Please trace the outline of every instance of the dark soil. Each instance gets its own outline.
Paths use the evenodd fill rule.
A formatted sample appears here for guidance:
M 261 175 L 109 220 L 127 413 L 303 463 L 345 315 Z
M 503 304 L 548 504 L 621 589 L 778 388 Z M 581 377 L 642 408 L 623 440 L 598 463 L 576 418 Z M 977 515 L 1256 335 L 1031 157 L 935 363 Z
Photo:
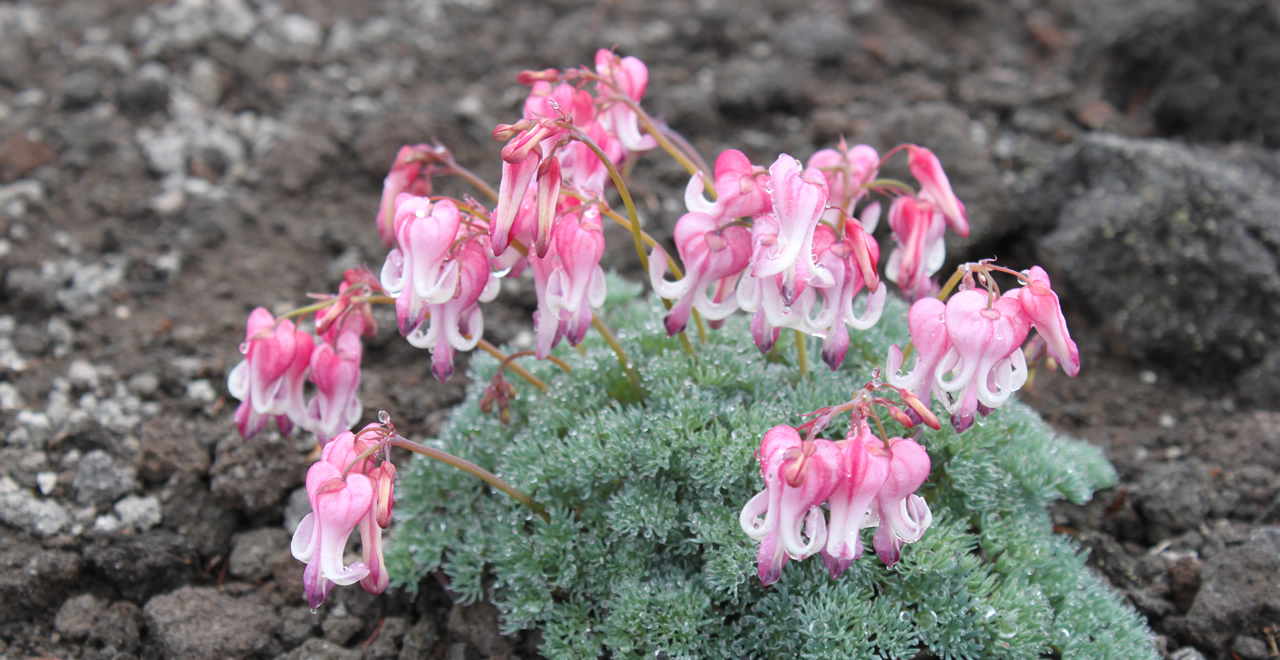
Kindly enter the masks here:
M 1203 165 L 1204 195 L 1213 200 L 1221 167 L 1264 209 L 1276 199 L 1280 141 L 1280 15 L 1270 1 L 965 0 L 765 2 L 501 2 L 497 0 L 187 0 L 153 5 L 135 0 L 23 0 L 0 6 L 0 565 L 0 657 L 533 657 L 538 637 L 501 638 L 492 606 L 457 607 L 431 576 L 416 597 L 339 589 L 317 616 L 302 602 L 301 566 L 287 553 L 290 530 L 307 506 L 299 495 L 310 437 L 266 433 L 246 445 L 236 433 L 225 382 L 252 307 L 283 311 L 336 286 L 344 269 L 365 263 L 378 270 L 385 254 L 372 224 L 382 179 L 399 145 L 438 137 L 478 173 L 497 181 L 499 147 L 491 127 L 517 116 L 525 91 L 514 82 L 519 70 L 587 64 L 601 45 L 645 59 L 651 75 L 646 104 L 711 158 L 723 148 L 739 147 L 759 163 L 786 151 L 803 158 L 843 136 L 884 149 L 904 139 L 936 149 L 970 210 L 974 236 L 949 248 L 952 259 L 998 256 L 1013 267 L 1044 261 L 1061 291 L 1083 359 L 1079 378 L 1041 372 L 1024 396 L 1062 431 L 1103 446 L 1123 479 L 1085 507 L 1059 506 L 1054 520 L 1091 550 L 1091 562 L 1147 617 L 1168 657 L 1275 658 L 1280 621 L 1280 425 L 1280 353 L 1273 353 L 1280 215 L 1257 214 L 1238 235 L 1261 246 L 1246 263 L 1215 252 L 1189 266 L 1147 269 L 1153 254 L 1183 255 L 1176 222 L 1146 244 L 1136 237 L 1131 262 L 1109 264 L 1140 283 L 1176 291 L 1178 273 L 1209 273 L 1211 281 L 1171 301 L 1159 351 L 1136 339 L 1131 321 L 1153 298 L 1139 299 L 1122 316 L 1099 305 L 1092 280 L 1058 252 L 1065 221 L 1114 180 L 1081 174 L 1098 164 L 1075 154 L 1105 132 L 1140 139 L 1128 144 L 1188 151 Z M 442 386 L 430 376 L 428 357 L 399 340 L 389 322 L 366 346 L 362 392 L 366 421 L 387 409 L 401 430 L 429 438 L 463 393 L 463 375 Z M 634 192 L 651 233 L 667 237 L 682 210 L 683 170 L 656 153 L 636 167 Z M 512 285 L 484 312 L 493 343 L 529 340 L 532 285 Z M 1246 313 L 1258 333 L 1237 339 L 1198 330 L 1200 320 L 1219 312 Z M 625 234 L 612 234 L 608 264 L 635 275 L 636 256 Z M 1247 313 L 1204 306 L 1231 290 L 1249 294 Z M 1224 242 L 1235 235 L 1226 213 L 1214 219 Z

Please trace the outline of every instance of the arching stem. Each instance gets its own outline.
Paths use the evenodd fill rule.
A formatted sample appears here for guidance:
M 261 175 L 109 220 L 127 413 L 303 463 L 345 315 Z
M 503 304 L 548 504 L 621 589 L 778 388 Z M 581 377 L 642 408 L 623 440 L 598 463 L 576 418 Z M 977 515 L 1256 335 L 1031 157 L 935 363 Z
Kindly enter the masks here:
M 474 475 L 522 504 L 539 516 L 546 522 L 550 523 L 550 516 L 543 505 L 532 499 L 529 495 L 514 487 L 492 473 L 470 462 L 443 451 L 426 446 L 395 435 L 387 441 L 391 446 L 400 447 L 446 464 Z
M 605 341 L 614 351 L 621 366 L 638 394 L 643 398 L 643 389 L 639 374 L 635 366 L 630 360 L 620 343 L 612 332 L 600 319 L 598 315 L 593 314 L 592 325 L 600 334 Z
M 802 377 L 807 380 L 810 376 L 807 354 L 806 337 L 804 333 L 799 330 L 794 330 L 797 348 L 797 356 L 798 364 Z
M 521 366 L 510 362 L 508 365 L 510 369 L 522 378 L 542 392 L 546 392 L 548 386 L 540 379 L 529 372 Z M 477 346 L 494 357 L 500 360 L 501 363 L 506 364 L 511 359 L 500 350 L 484 339 L 480 339 Z M 567 365 L 564 365 L 561 360 L 560 365 L 567 371 Z

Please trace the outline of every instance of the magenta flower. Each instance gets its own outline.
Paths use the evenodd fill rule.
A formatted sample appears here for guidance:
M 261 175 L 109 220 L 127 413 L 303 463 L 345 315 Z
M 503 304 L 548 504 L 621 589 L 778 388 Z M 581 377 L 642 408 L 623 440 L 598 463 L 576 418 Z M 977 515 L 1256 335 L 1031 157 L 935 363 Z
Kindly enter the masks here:
M 410 344 L 419 348 L 430 348 L 432 355 L 432 371 L 438 380 L 445 382 L 454 374 L 454 350 L 469 351 L 478 344 L 484 329 L 483 315 L 478 303 L 491 301 L 499 291 L 499 281 L 489 269 L 489 257 L 484 242 L 471 239 L 458 248 L 453 263 L 458 264 L 459 275 L 454 297 L 427 307 L 429 319 L 406 337 Z
M 543 142 L 562 132 L 551 119 L 541 119 L 534 121 L 525 120 L 516 125 L 522 127 L 502 150 L 503 163 L 497 201 L 490 225 L 490 236 L 495 256 L 501 256 L 511 244 L 511 231 L 517 210 L 545 155 L 541 146 Z M 515 130 L 515 127 L 499 126 L 494 135 L 507 130 Z
M 318 345 L 311 354 L 310 365 L 310 378 L 317 388 L 315 396 L 308 402 L 304 427 L 316 434 L 322 446 L 358 422 L 362 412 L 362 407 L 358 397 L 362 348 L 358 333 L 343 332 L 338 335 L 336 346 L 325 343 Z
M 960 432 L 971 423 L 979 403 L 988 408 L 997 408 L 1025 383 L 1027 375 L 1026 359 L 1019 348 L 1030 330 L 1030 321 L 1024 314 L 1016 290 L 991 302 L 989 292 L 971 289 L 954 294 L 945 305 L 946 327 L 951 346 L 938 368 L 935 379 L 938 388 L 951 394 L 956 400 L 950 406 L 954 425 Z
M 347 540 L 358 525 L 365 519 L 373 504 L 375 487 L 369 477 L 353 471 L 342 480 L 342 469 L 323 459 L 308 469 L 306 485 L 312 512 L 306 515 L 300 523 L 292 539 L 291 552 L 296 559 L 308 563 L 304 572 L 304 582 L 307 599 L 313 609 L 321 605 L 334 585 L 351 585 L 364 579 L 370 575 L 370 567 L 363 562 L 356 562 L 348 566 L 343 565 L 343 554 Z
M 772 203 L 765 186 L 766 174 L 763 169 L 753 165 L 741 151 L 730 149 L 722 152 L 715 163 L 714 188 L 717 196 L 715 202 L 708 201 L 705 197 L 703 174 L 700 170 L 692 176 L 686 187 L 685 196 L 686 207 L 690 212 L 703 213 L 716 220 L 718 227 L 740 218 L 748 218 L 771 211 Z
M 873 538 L 873 545 L 880 559 L 891 568 L 899 560 L 902 544 L 917 542 L 932 523 L 932 514 L 925 500 L 915 493 L 928 477 L 931 469 L 930 459 L 925 449 L 913 440 L 900 438 L 890 438 L 887 451 L 890 456 L 889 470 L 882 487 L 876 495 L 874 505 L 878 515 L 878 527 Z
M 816 276 L 822 280 L 822 273 L 808 268 L 808 263 L 811 259 L 813 235 L 828 198 L 827 184 L 821 173 L 815 169 L 800 170 L 800 163 L 790 155 L 782 154 L 770 169 L 770 187 L 773 209 L 777 222 L 777 235 L 772 244 L 758 244 L 751 274 L 756 279 L 783 274 L 782 294 L 784 303 L 791 304 L 799 293 L 797 282 Z M 823 286 L 829 286 L 830 282 L 823 282 Z
M 751 328 L 755 342 L 762 352 L 769 352 L 777 339 L 780 328 L 786 327 L 800 330 L 809 334 L 820 334 L 820 330 L 812 328 L 808 323 L 813 307 L 816 303 L 816 289 L 808 285 L 811 258 L 807 257 L 795 263 L 795 277 L 791 284 L 792 288 L 788 291 L 788 281 L 783 273 L 761 278 L 755 277 L 746 272 L 739 281 L 736 293 L 737 303 L 745 312 L 754 313 Z M 758 248 L 757 254 L 775 244 L 777 239 L 777 221 L 772 215 L 760 215 L 755 218 L 752 228 L 752 241 Z
M 631 56 L 620 58 L 609 49 L 599 49 L 595 57 L 595 70 L 600 79 L 619 93 L 638 103 L 647 88 L 648 76 L 647 68 L 641 60 Z M 652 135 L 643 135 L 639 132 L 638 117 L 635 111 L 625 103 L 615 101 L 607 106 L 606 115 L 609 127 L 627 151 L 634 152 L 648 151 L 658 146 L 657 140 Z
M 388 255 L 381 272 L 380 282 L 384 290 L 395 299 L 400 333 L 407 336 L 422 323 L 429 305 L 442 303 L 452 298 L 458 285 L 458 263 L 448 257 L 460 227 L 460 218 L 457 206 L 450 200 L 442 200 L 434 204 L 427 198 L 404 195 L 398 200 L 395 222 L 397 245 Z
M 396 243 L 394 224 L 398 195 L 406 193 L 415 196 L 429 196 L 431 192 L 430 174 L 435 167 L 414 156 L 424 150 L 435 151 L 431 145 L 419 144 L 401 146 L 383 185 L 383 189 L 376 224 L 383 243 L 388 247 L 394 247 Z
M 389 575 L 386 569 L 382 546 L 382 530 L 390 525 L 396 469 L 390 461 L 383 461 L 380 466 L 366 471 L 366 475 L 372 483 L 374 488 L 372 503 L 368 511 L 358 524 L 360 531 L 363 563 L 368 567 L 370 573 L 360 581 L 361 586 L 371 594 L 381 594 L 389 584 Z
M 801 560 L 818 552 L 827 541 L 827 529 L 820 505 L 830 497 L 837 485 L 841 469 L 841 455 L 835 444 L 825 440 L 802 441 L 796 429 L 782 424 L 764 433 L 758 455 L 766 488 L 747 502 L 740 515 L 740 524 L 744 532 L 753 539 L 761 542 L 758 554 L 758 576 L 765 586 L 777 581 L 788 558 Z
M 709 320 L 724 319 L 738 309 L 736 297 L 732 292 L 722 300 L 712 300 L 707 296 L 708 287 L 715 287 L 719 281 L 735 277 L 747 267 L 750 258 L 751 244 L 750 231 L 744 227 L 730 226 L 720 230 L 715 218 L 704 213 L 692 212 L 684 215 L 676 223 L 674 238 L 680 258 L 687 271 L 683 279 L 672 284 L 663 279 L 667 269 L 666 252 L 656 245 L 649 261 L 650 281 L 656 292 L 665 299 L 676 301 L 663 322 L 670 336 L 684 330 L 692 309 L 696 309 Z
M 890 206 L 888 218 L 889 225 L 898 244 L 890 254 L 885 270 L 885 277 L 899 286 L 909 300 L 914 301 L 929 295 L 935 286 L 929 277 L 940 269 L 945 259 L 945 244 L 943 240 L 946 225 L 941 214 L 936 212 L 932 206 L 913 197 L 903 196 L 895 200 Z
M 813 154 L 807 164 L 807 168 L 820 170 L 827 181 L 830 199 L 847 213 L 852 214 L 854 204 L 870 192 L 863 186 L 875 179 L 879 171 L 880 156 L 873 147 L 866 145 L 856 145 L 850 149 L 842 137 L 838 149 L 823 149 Z
M 822 551 L 823 560 L 833 578 L 838 577 L 855 560 L 863 555 L 861 529 L 874 525 L 875 515 L 870 512 L 873 501 L 888 477 L 891 465 L 891 459 L 881 440 L 872 434 L 866 420 L 854 424 L 847 440 L 836 444 L 840 447 L 841 457 L 839 483 L 829 499 L 830 519 L 827 544 Z
M 909 391 L 927 406 L 931 403 L 934 392 L 942 399 L 946 394 L 936 385 L 935 379 L 940 363 L 951 347 L 945 319 L 946 304 L 935 298 L 921 298 L 913 304 L 908 313 L 909 336 L 917 356 L 913 370 L 904 376 L 899 373 L 903 360 L 903 352 L 896 344 L 891 346 L 886 367 L 887 381 L 892 385 Z
M 295 424 L 300 424 L 306 419 L 306 408 L 302 393 L 307 369 L 315 342 L 309 333 L 296 329 L 292 321 L 286 319 L 277 322 L 268 310 L 260 307 L 252 311 L 248 320 L 245 341 L 240 347 L 245 359 L 232 369 L 228 377 L 228 391 L 241 402 L 235 413 L 235 420 L 243 438 L 247 441 L 260 432 L 270 418 L 274 417 L 281 432 L 288 434 Z
M 875 270 L 879 257 L 879 248 L 873 237 L 862 230 L 860 225 L 851 221 L 846 226 L 846 234 L 842 240 L 836 240 L 835 231 L 825 225 L 819 226 L 815 233 L 813 250 L 816 257 L 816 267 L 826 270 L 831 276 L 832 286 L 813 286 L 824 297 L 823 309 L 816 317 L 806 319 L 807 331 L 824 337 L 823 359 L 834 372 L 842 364 L 849 344 L 847 325 L 862 331 L 868 329 L 879 320 L 887 294 L 887 287 L 880 286 Z M 857 316 L 853 307 L 855 298 L 864 287 L 868 289 L 867 303 L 862 317 Z
M 1057 294 L 1051 289 L 1049 277 L 1045 271 L 1038 266 L 1034 266 L 1023 274 L 1030 280 L 1027 285 L 1016 291 L 1023 312 L 1044 340 L 1046 348 L 1051 356 L 1061 365 L 1068 376 L 1075 377 L 1079 371 L 1079 354 L 1077 346 L 1070 336 Z
M 537 337 L 536 352 L 539 359 L 545 359 L 563 336 L 573 346 L 582 341 L 593 319 L 592 309 L 603 304 L 606 293 L 604 275 L 600 262 L 604 252 L 604 237 L 598 210 L 589 207 L 580 214 L 576 212 L 567 213 L 558 218 L 554 227 L 551 247 L 545 257 L 530 255 L 530 264 L 534 274 L 538 308 L 534 315 Z
M 907 145 L 908 155 L 908 166 L 914 177 L 921 183 L 922 189 L 920 196 L 922 200 L 936 207 L 946 220 L 947 225 L 958 235 L 966 237 L 970 234 L 966 211 L 964 205 L 953 192 L 948 179 L 937 156 L 931 150 L 915 145 Z

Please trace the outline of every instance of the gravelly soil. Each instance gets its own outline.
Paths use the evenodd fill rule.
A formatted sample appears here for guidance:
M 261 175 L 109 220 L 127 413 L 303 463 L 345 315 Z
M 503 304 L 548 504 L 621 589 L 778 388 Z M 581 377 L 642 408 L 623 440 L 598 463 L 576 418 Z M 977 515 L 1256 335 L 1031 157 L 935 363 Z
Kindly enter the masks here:
M 303 292 L 331 290 L 348 266 L 381 264 L 384 253 L 372 225 L 381 179 L 399 145 L 438 137 L 477 172 L 496 181 L 498 161 L 492 126 L 516 117 L 525 90 L 514 83 L 519 70 L 586 64 L 601 45 L 644 58 L 652 74 L 646 104 L 709 156 L 733 145 L 761 163 L 784 151 L 804 158 L 841 136 L 883 148 L 904 140 L 935 147 L 970 209 L 974 236 L 950 246 L 951 259 L 993 256 L 1021 268 L 1054 251 L 1046 242 L 1077 191 L 1073 153 L 1092 136 L 1111 132 L 1248 166 L 1264 203 L 1280 174 L 1277 112 L 1280 29 L 1273 1 L 1107 2 L 952 0 L 814 2 L 504 3 L 493 0 L 315 1 L 181 0 L 153 5 L 127 0 L 0 4 L 0 432 L 0 655 L 7 657 L 536 657 L 537 636 L 498 637 L 491 606 L 453 607 L 444 588 L 428 577 L 417 600 L 339 589 L 318 616 L 301 601 L 301 566 L 287 554 L 311 439 L 268 433 L 248 445 L 237 438 L 225 383 L 250 309 L 261 304 L 279 311 L 303 302 Z M 1280 440 L 1274 372 L 1249 368 L 1280 359 L 1253 347 L 1188 345 L 1196 364 L 1134 344 L 1126 319 L 1063 294 L 1084 366 L 1078 379 L 1042 373 L 1025 397 L 1061 430 L 1104 446 L 1124 480 L 1087 506 L 1056 509 L 1057 523 L 1092 549 L 1092 562 L 1146 615 L 1170 657 L 1273 657 L 1280 591 L 1268 577 L 1280 570 Z M 363 394 L 366 422 L 383 409 L 416 436 L 431 436 L 463 391 L 462 376 L 443 386 L 430 377 L 426 355 L 397 340 L 390 324 L 365 346 Z M 647 226 L 665 238 L 679 214 L 685 177 L 680 167 L 655 154 L 635 168 L 635 192 Z M 531 329 L 532 286 L 510 286 L 485 313 L 489 340 L 508 343 Z M 1174 248 L 1167 242 L 1135 245 L 1132 273 L 1162 287 L 1168 273 L 1144 271 L 1144 252 Z M 1272 260 L 1257 266 L 1271 278 L 1280 249 L 1273 216 L 1255 232 Z M 612 235 L 608 262 L 635 274 L 635 254 L 621 233 Z M 1280 308 L 1262 277 L 1253 319 L 1265 329 Z M 1050 270 L 1063 291 L 1085 290 L 1086 274 Z M 1182 300 L 1191 320 L 1208 313 Z

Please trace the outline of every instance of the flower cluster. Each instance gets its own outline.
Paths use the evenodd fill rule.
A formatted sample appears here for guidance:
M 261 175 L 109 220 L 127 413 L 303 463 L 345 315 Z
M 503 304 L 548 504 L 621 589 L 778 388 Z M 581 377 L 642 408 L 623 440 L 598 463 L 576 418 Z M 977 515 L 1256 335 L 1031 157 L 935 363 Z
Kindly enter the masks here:
M 1047 274 L 1038 266 L 1017 275 L 1024 285 L 1001 295 L 990 273 L 998 268 L 986 262 L 964 266 L 970 270 L 959 291 L 944 302 L 935 298 L 918 299 L 911 307 L 908 317 L 911 341 L 918 355 L 913 369 L 905 375 L 899 372 L 905 357 L 897 345 L 891 347 L 886 366 L 889 383 L 910 391 L 926 403 L 936 396 L 951 412 L 951 423 L 958 433 L 965 431 L 980 416 L 986 416 L 1026 383 L 1028 372 L 1026 356 L 1022 348 L 1031 328 L 1036 328 L 1040 338 L 1032 346 L 1042 346 L 1070 377 L 1079 372 L 1079 352 L 1068 332 L 1057 295 L 1051 288 Z M 973 274 L 977 272 L 984 286 L 975 289 Z
M 387 459 L 384 442 L 392 432 L 385 424 L 369 424 L 358 434 L 343 432 L 325 446 L 320 460 L 309 468 L 306 479 L 306 490 L 312 511 L 302 519 L 292 538 L 291 549 L 293 556 L 306 564 L 304 582 L 307 599 L 313 609 L 323 602 L 334 585 L 349 585 L 358 582 L 370 593 L 381 594 L 387 586 L 389 578 L 384 566 L 381 540 L 382 530 L 390 525 L 396 469 Z M 362 545 L 362 561 L 343 566 L 343 555 L 348 538 L 358 526 Z M 379 463 L 375 458 L 379 453 L 383 457 Z
M 911 143 L 881 154 L 869 145 L 840 145 L 814 153 L 806 163 L 782 153 L 766 169 L 735 149 L 725 150 L 710 169 L 690 145 L 640 107 L 649 75 L 641 60 L 601 49 L 592 68 L 523 72 L 520 82 L 531 87 L 519 121 L 497 126 L 493 137 L 504 141 L 501 180 L 496 190 L 457 163 L 441 143 L 402 146 L 386 177 L 374 225 L 389 251 L 378 276 L 364 269 L 349 271 L 337 294 L 278 318 L 260 307 L 249 316 L 241 363 L 230 373 L 228 389 L 241 403 L 234 418 L 247 440 L 274 418 L 282 433 L 298 426 L 314 433 L 323 450 L 305 482 L 312 509 L 293 537 L 293 555 L 305 563 L 306 596 L 315 608 L 334 585 L 359 583 L 375 594 L 388 585 L 381 555 L 381 530 L 389 524 L 395 469 L 386 457 L 392 443 L 469 470 L 546 517 L 540 504 L 477 466 L 397 437 L 385 419 L 352 435 L 362 413 L 358 395 L 363 337 L 376 333 L 371 304 L 394 304 L 399 333 L 413 346 L 430 350 L 432 373 L 442 382 L 454 375 L 455 353 L 480 347 L 503 360 L 480 405 L 508 420 L 515 387 L 501 376 L 507 366 L 540 390 L 549 386 L 510 361 L 528 355 L 559 361 L 551 353 L 562 340 L 576 347 L 593 326 L 610 342 L 642 398 L 639 374 L 595 313 L 605 300 L 603 223 L 609 218 L 630 229 L 654 290 L 667 301 L 666 331 L 695 353 L 684 332 L 693 322 L 701 334 L 739 310 L 752 314 L 750 329 L 760 351 L 772 351 L 783 328 L 822 339 L 822 358 L 833 371 L 842 366 L 850 344 L 849 328 L 865 331 L 879 321 L 891 281 L 913 302 L 909 320 L 915 367 L 903 375 L 904 351 L 894 346 L 888 357 L 888 383 L 864 386 L 850 403 L 817 412 L 800 430 L 782 424 L 765 433 L 758 455 L 766 488 L 742 509 L 741 528 L 760 544 L 758 570 L 765 585 L 778 580 L 784 562 L 820 553 L 834 578 L 863 553 L 860 530 L 875 526 L 874 548 L 886 565 L 897 563 L 903 545 L 920 539 L 932 517 L 918 490 L 929 475 L 930 456 L 914 439 L 876 437 L 868 423 L 879 405 L 905 426 L 941 426 L 927 405 L 936 397 L 945 405 L 958 432 L 1008 399 L 1028 379 L 1027 359 L 1043 354 L 1074 376 L 1080 360 L 1045 272 L 1037 267 L 1017 274 L 1024 286 L 1001 295 L 991 275 L 1005 270 L 987 262 L 969 265 L 951 300 L 929 297 L 958 283 L 940 287 L 933 277 L 945 260 L 945 231 L 968 236 L 968 218 L 935 154 Z M 623 174 L 639 154 L 662 147 L 692 173 L 683 195 L 687 211 L 674 224 L 674 246 L 685 274 L 660 244 L 642 232 Z M 495 298 L 503 278 L 520 276 L 530 271 L 536 294 L 534 349 L 507 356 L 485 342 L 482 304 Z M 434 176 L 459 176 L 492 200 L 491 208 L 471 197 L 433 196 Z M 816 437 L 836 413 L 853 410 L 849 436 L 837 442 Z M 903 151 L 915 184 L 879 177 L 886 159 Z M 894 244 L 880 273 L 881 246 L 874 236 L 883 209 L 875 194 L 888 200 L 887 222 Z M 361 531 L 364 560 L 343 566 L 342 549 L 355 528 Z M 606 188 L 612 184 L 627 210 L 627 219 L 609 207 Z M 906 410 L 872 393 L 881 387 L 898 392 Z M 302 319 L 313 313 L 314 333 L 302 329 Z M 1021 351 L 1032 327 L 1039 335 Z M 798 363 L 808 369 L 800 340 Z
M 781 424 L 764 434 L 758 454 L 766 489 L 750 499 L 740 514 L 741 529 L 759 544 L 757 564 L 759 578 L 765 586 L 777 581 L 788 559 L 802 560 L 819 552 L 833 579 L 864 554 L 860 531 L 876 527 L 873 544 L 880 559 L 890 567 L 899 560 L 902 544 L 918 541 L 932 521 L 930 509 L 916 492 L 928 477 L 931 464 L 927 452 L 914 440 L 895 437 L 885 442 L 872 434 L 866 421 L 855 424 L 846 440 L 833 442 L 825 439 L 802 440 L 795 428 Z M 822 504 L 829 505 L 830 523 L 823 516 Z
M 253 438 L 273 417 L 281 432 L 287 434 L 296 426 L 312 431 L 322 445 L 359 421 L 362 409 L 358 396 L 362 350 L 361 337 L 377 331 L 368 306 L 351 302 L 355 295 L 366 290 L 369 285 L 367 272 L 350 270 L 335 301 L 316 322 L 318 337 L 298 328 L 287 318 L 276 319 L 266 308 L 256 308 L 249 317 L 245 341 L 240 348 L 245 357 L 229 374 L 228 391 L 241 402 L 235 413 L 236 424 L 245 440 Z M 313 383 L 315 391 L 309 401 L 304 397 L 306 382 Z

